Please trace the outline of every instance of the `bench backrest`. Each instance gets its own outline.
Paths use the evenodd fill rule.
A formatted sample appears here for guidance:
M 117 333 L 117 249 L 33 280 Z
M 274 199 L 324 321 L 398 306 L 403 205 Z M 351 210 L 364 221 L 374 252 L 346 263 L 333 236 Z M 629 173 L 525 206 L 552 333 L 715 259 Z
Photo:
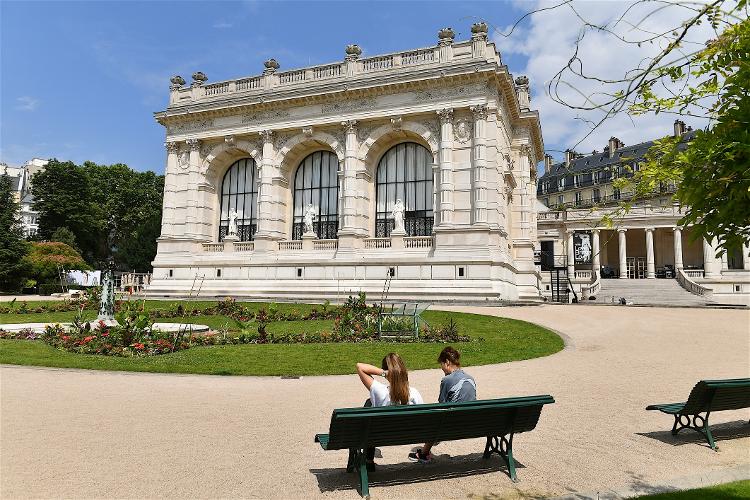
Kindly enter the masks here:
M 444 403 L 404 406 L 394 406 L 371 408 L 347 408 L 334 410 L 330 423 L 328 449 L 341 449 L 410 444 L 428 441 L 441 441 L 503 435 L 531 431 L 537 424 L 543 405 L 555 402 L 550 395 L 475 401 L 460 403 Z
M 697 383 L 693 388 L 682 412 L 688 414 L 693 414 L 708 411 L 713 411 L 732 410 L 746 408 L 750 407 L 750 378 L 743 379 L 703 380 Z

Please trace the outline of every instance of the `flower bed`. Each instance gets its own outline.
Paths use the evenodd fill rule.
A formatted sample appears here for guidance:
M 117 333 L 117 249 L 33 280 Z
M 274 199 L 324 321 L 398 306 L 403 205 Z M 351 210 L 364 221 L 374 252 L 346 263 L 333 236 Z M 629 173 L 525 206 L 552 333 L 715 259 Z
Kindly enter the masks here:
M 32 331 L 9 332 L 0 330 L 0 339 L 40 340 L 56 348 L 76 353 L 115 356 L 143 356 L 164 354 L 199 346 L 255 344 L 359 343 L 381 341 L 377 334 L 377 320 L 379 309 L 375 306 L 367 306 L 364 293 L 356 297 L 350 297 L 346 304 L 337 308 L 329 308 L 326 304 L 322 310 L 313 309 L 306 314 L 280 313 L 272 306 L 255 311 L 251 311 L 229 298 L 215 305 L 200 310 L 202 315 L 213 313 L 233 317 L 242 323 L 242 329 L 238 332 L 220 331 L 203 334 L 195 334 L 188 332 L 167 333 L 154 329 L 152 319 L 156 317 L 173 317 L 180 311 L 185 315 L 186 310 L 174 311 L 174 316 L 154 316 L 154 311 L 149 312 L 126 309 L 115 314 L 119 326 L 109 326 L 102 322 L 92 324 L 83 321 L 81 311 L 68 330 L 60 324 L 48 326 L 43 334 L 36 334 Z M 435 343 L 466 342 L 472 340 L 467 336 L 459 334 L 455 324 L 451 321 L 446 325 L 433 328 L 422 327 L 418 337 L 399 338 L 398 342 L 431 342 Z M 332 331 L 272 334 L 267 332 L 267 326 L 273 322 L 327 320 L 334 319 L 334 327 Z

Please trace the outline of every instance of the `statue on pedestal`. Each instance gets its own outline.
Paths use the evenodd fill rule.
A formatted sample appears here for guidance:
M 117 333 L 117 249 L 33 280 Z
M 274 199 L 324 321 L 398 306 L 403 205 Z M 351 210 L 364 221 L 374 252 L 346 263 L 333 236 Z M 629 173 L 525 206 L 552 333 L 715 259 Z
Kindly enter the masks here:
M 394 220 L 394 228 L 392 233 L 399 234 L 405 234 L 404 220 L 404 216 L 405 208 L 403 203 L 401 199 L 397 199 L 392 209 L 391 214 Z
M 228 235 L 233 236 L 237 236 L 237 223 L 238 213 L 233 207 L 229 212 L 229 218 Z
M 102 280 L 102 286 L 100 300 L 98 319 L 105 322 L 110 322 L 114 321 L 115 304 L 114 295 L 114 284 L 112 268 L 110 263 L 109 268 L 105 270 Z
M 314 227 L 314 222 L 317 215 L 314 205 L 308 204 L 305 210 L 304 215 L 304 234 L 315 234 Z

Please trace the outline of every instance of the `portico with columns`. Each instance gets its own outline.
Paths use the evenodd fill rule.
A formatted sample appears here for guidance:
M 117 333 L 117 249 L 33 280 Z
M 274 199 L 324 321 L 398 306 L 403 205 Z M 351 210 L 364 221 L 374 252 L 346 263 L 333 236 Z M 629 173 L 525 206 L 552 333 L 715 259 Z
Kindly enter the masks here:
M 206 75 L 197 71 L 189 88 L 181 77 L 172 77 L 169 106 L 155 117 L 166 129 L 167 156 L 162 230 L 149 292 L 154 295 L 181 295 L 200 288 L 202 297 L 228 295 L 263 298 L 334 299 L 359 291 L 380 296 L 388 279 L 390 298 L 415 298 L 434 301 L 540 300 L 540 275 L 534 264 L 536 165 L 544 154 L 538 113 L 530 109 L 528 79 L 513 78 L 487 34 L 487 25 L 476 23 L 469 41 L 456 41 L 453 29 L 440 30 L 436 47 L 368 57 L 355 45 L 347 46 L 343 62 L 281 72 L 277 60 L 266 60 L 264 75 L 208 84 Z M 402 222 L 405 232 L 393 231 Z M 401 201 L 402 213 L 393 208 Z
M 747 301 L 750 291 L 750 248 L 744 247 L 741 251 L 727 252 L 721 257 L 716 256 L 720 249 L 714 243 L 702 238 L 695 239 L 692 228 L 678 225 L 683 213 L 678 206 L 656 200 L 635 206 L 628 214 L 617 213 L 614 226 L 606 226 L 601 222 L 608 211 L 615 214 L 616 207 L 559 211 L 542 211 L 537 214 L 540 240 L 551 242 L 554 249 L 554 267 L 564 267 L 577 292 L 587 295 L 591 289 L 597 289 L 602 279 L 634 280 L 677 279 L 686 288 L 718 297 L 724 302 L 743 304 Z M 584 261 L 577 257 L 573 238 L 577 234 L 589 235 L 591 243 L 591 258 Z M 543 275 L 549 266 L 539 267 Z

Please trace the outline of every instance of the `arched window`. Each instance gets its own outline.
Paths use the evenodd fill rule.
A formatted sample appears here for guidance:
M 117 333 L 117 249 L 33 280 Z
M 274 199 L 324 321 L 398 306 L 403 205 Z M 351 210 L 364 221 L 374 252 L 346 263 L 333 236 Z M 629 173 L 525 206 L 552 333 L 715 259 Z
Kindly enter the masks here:
M 255 174 L 255 162 L 251 157 L 234 162 L 224 175 L 221 186 L 221 205 L 219 229 L 219 241 L 222 241 L 227 234 L 230 220 L 230 214 L 233 209 L 236 213 L 237 235 L 240 241 L 251 241 L 257 229 L 257 186 Z
M 388 237 L 395 223 L 391 214 L 394 205 L 399 198 L 405 206 L 404 223 L 407 236 L 431 235 L 434 221 L 432 158 L 431 153 L 424 147 L 418 144 L 409 142 L 396 145 L 386 152 L 379 162 L 376 177 L 376 237 Z
M 337 239 L 338 223 L 338 159 L 336 155 L 328 151 L 317 151 L 307 156 L 300 164 L 295 174 L 293 204 L 294 209 L 292 239 L 301 239 L 304 229 L 304 216 L 307 206 L 312 204 L 316 214 L 314 225 L 315 232 L 320 239 Z

